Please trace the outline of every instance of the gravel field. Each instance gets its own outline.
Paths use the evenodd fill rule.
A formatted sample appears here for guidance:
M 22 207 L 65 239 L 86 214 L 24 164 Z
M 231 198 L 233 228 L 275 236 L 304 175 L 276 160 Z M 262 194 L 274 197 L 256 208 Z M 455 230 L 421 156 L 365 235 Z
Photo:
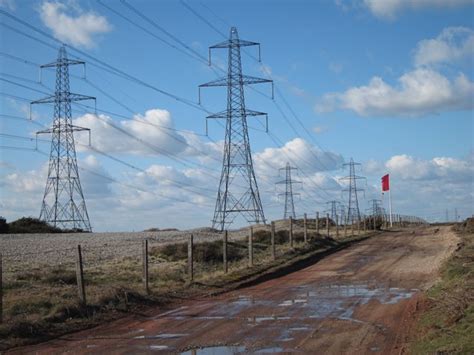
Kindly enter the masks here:
M 147 237 L 151 246 L 162 244 L 186 241 L 191 233 L 195 236 L 195 241 L 210 241 L 222 238 L 222 234 L 214 232 L 211 228 L 198 228 L 182 231 L 127 232 L 113 233 L 69 233 L 47 234 L 10 234 L 0 235 L 0 251 L 3 256 L 5 272 L 21 271 L 24 265 L 34 266 L 66 264 L 74 262 L 77 244 L 82 246 L 84 261 L 90 265 L 109 259 L 139 256 L 141 252 L 141 241 Z M 229 239 L 239 239 L 248 236 L 248 228 L 243 228 L 229 232 Z M 268 229 L 269 227 L 258 225 L 253 230 Z M 279 223 L 276 228 L 279 229 Z

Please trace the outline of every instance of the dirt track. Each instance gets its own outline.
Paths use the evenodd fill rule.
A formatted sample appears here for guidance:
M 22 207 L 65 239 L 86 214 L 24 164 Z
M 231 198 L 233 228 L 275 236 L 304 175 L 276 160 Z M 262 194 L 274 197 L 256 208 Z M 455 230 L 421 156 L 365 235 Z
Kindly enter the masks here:
M 442 262 L 456 248 L 457 238 L 448 227 L 426 227 L 407 231 L 389 232 L 370 239 L 334 254 L 311 266 L 297 272 L 247 288 L 231 292 L 215 297 L 183 301 L 166 310 L 160 310 L 153 314 L 145 316 L 134 315 L 94 329 L 73 334 L 36 346 L 14 350 L 18 352 L 59 353 L 65 352 L 82 353 L 143 353 L 148 352 L 179 353 L 192 348 L 215 347 L 211 349 L 184 352 L 188 354 L 226 354 L 256 352 L 345 353 L 404 353 L 422 298 L 422 292 L 437 279 L 437 270 Z

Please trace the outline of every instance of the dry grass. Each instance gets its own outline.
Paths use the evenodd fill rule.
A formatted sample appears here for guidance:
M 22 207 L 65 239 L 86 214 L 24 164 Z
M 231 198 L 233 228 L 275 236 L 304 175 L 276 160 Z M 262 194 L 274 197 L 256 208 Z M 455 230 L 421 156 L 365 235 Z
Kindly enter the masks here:
M 412 344 L 412 352 L 418 354 L 474 354 L 474 348 L 474 227 L 474 218 L 468 223 L 464 223 L 458 231 L 461 238 L 461 242 L 451 258 L 445 262 L 441 274 L 441 280 L 428 291 L 428 309 L 420 318 L 419 330 L 420 338 Z

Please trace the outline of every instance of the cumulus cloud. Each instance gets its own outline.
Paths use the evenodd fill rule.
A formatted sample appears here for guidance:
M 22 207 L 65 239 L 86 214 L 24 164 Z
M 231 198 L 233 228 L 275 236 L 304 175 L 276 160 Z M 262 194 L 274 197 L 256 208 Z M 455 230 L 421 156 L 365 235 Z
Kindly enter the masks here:
M 415 51 L 414 60 L 416 66 L 422 66 L 455 62 L 467 57 L 471 59 L 474 57 L 474 32 L 472 29 L 463 27 L 449 27 L 444 29 L 436 38 L 423 40 L 419 42 Z
M 86 114 L 74 120 L 74 124 L 80 126 L 90 128 L 92 132 L 92 145 L 100 150 L 112 153 L 124 153 L 140 155 L 161 155 L 178 154 L 184 151 L 187 143 L 185 138 L 174 130 L 174 124 L 169 111 L 158 109 L 147 110 L 144 115 L 136 114 L 129 120 L 114 121 L 110 116 L 104 115 L 97 116 L 92 114 Z M 88 145 L 88 134 L 84 132 L 77 134 L 79 142 L 82 146 L 78 146 L 78 150 L 88 150 L 84 145 Z
M 435 64 L 452 64 L 464 58 L 468 58 L 472 61 L 474 54 L 474 31 L 470 29 L 461 27 L 447 27 L 435 38 L 420 41 L 416 48 L 414 58 L 414 68 L 399 77 L 395 84 L 388 83 L 380 76 L 373 76 L 368 84 L 352 87 L 342 92 L 327 93 L 318 100 L 315 106 L 316 112 L 327 112 L 339 109 L 351 110 L 362 116 L 405 116 L 412 117 L 449 111 L 472 110 L 474 103 L 474 83 L 462 72 L 448 76 L 443 74 Z
M 367 85 L 351 88 L 341 93 L 328 93 L 315 106 L 316 112 L 325 112 L 332 111 L 338 108 L 351 110 L 362 116 L 390 115 L 397 116 L 417 116 L 432 113 L 437 113 L 450 110 L 468 110 L 473 108 L 474 83 L 461 73 L 452 80 L 432 69 L 419 68 L 402 75 L 398 80 L 398 85 L 391 85 L 387 83 L 380 77 L 373 77 Z
M 442 0 L 344 0 L 335 0 L 335 3 L 343 9 L 346 10 L 353 8 L 360 8 L 362 7 L 367 9 L 376 17 L 384 19 L 393 19 L 401 12 L 405 10 L 431 9 L 434 8 L 454 8 L 472 4 L 472 0 L 448 0 L 450 1 Z
M 391 157 L 385 164 L 388 171 L 394 175 L 406 180 L 431 180 L 435 179 L 439 181 L 443 180 L 449 182 L 472 182 L 474 174 L 474 167 L 469 159 L 463 160 L 457 159 L 450 157 L 436 157 L 430 160 L 417 159 L 411 156 L 403 154 Z
M 429 159 L 423 159 L 405 154 L 391 156 L 387 161 L 372 161 L 368 164 L 364 164 L 365 167 L 372 166 L 363 170 L 370 175 L 369 180 L 377 182 L 369 186 L 367 198 L 380 198 L 380 176 L 390 172 L 395 213 L 413 214 L 433 220 L 445 220 L 445 210 L 457 208 L 464 218 L 473 213 L 474 189 L 474 155 L 471 154 L 464 158 L 444 157 L 436 157 Z
M 39 8 L 40 17 L 45 26 L 52 30 L 54 36 L 61 41 L 74 45 L 86 47 L 90 48 L 94 46 L 94 36 L 110 32 L 112 28 L 106 17 L 97 14 L 91 11 L 86 12 L 78 5 L 76 1 L 71 0 L 66 2 L 54 1 L 44 1 Z
M 322 151 L 301 138 L 296 138 L 286 143 L 283 147 L 277 148 L 267 148 L 262 151 L 254 155 L 254 164 L 258 172 L 269 175 L 275 174 L 275 167 L 284 167 L 288 161 L 310 173 L 334 170 L 339 168 L 343 164 L 343 159 L 341 155 L 336 153 Z

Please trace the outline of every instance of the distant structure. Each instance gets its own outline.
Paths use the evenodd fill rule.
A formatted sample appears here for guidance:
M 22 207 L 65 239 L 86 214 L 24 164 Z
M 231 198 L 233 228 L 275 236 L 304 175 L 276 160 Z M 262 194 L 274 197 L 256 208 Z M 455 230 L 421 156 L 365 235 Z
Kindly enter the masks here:
M 294 195 L 298 195 L 298 193 L 295 194 L 293 191 L 293 185 L 301 183 L 302 182 L 293 180 L 292 181 L 291 170 L 297 170 L 293 166 L 292 168 L 288 162 L 285 167 L 278 170 L 285 170 L 285 180 L 280 181 L 275 184 L 285 184 L 285 193 L 280 193 L 279 196 L 285 196 L 285 203 L 283 219 L 288 219 L 289 217 L 296 218 L 294 202 Z
M 385 212 L 384 208 L 382 206 L 382 201 L 378 199 L 373 199 L 369 201 L 368 200 L 369 206 L 368 212 L 373 216 L 380 216 L 384 214 Z
M 358 201 L 358 191 L 365 191 L 362 189 L 357 188 L 357 180 L 361 179 L 365 179 L 365 177 L 355 175 L 355 166 L 362 164 L 358 163 L 355 163 L 351 157 L 350 162 L 342 165 L 349 167 L 349 175 L 340 179 L 344 181 L 349 181 L 349 187 L 343 190 L 344 192 L 348 192 L 348 197 L 347 216 L 346 223 L 360 222 L 361 219 Z
M 31 102 L 31 104 L 54 104 L 54 114 L 52 128 L 36 132 L 38 134 L 52 134 L 48 174 L 40 215 L 40 219 L 58 228 L 80 230 L 91 232 L 91 227 L 80 181 L 77 163 L 74 137 L 73 132 L 80 131 L 91 131 L 87 128 L 79 127 L 72 125 L 71 103 L 76 101 L 89 100 L 95 100 L 94 97 L 71 93 L 69 83 L 69 65 L 85 65 L 82 61 L 68 59 L 65 47 L 61 46 L 59 50 L 57 61 L 49 64 L 43 65 L 39 68 L 56 68 L 56 79 L 55 94 L 42 99 Z
M 337 218 L 339 217 L 339 213 L 338 208 L 340 211 L 340 202 L 335 200 L 331 200 L 333 201 L 329 201 L 326 203 L 328 206 L 327 212 L 328 212 L 332 221 L 334 221 L 334 223 L 342 223 L 342 216 L 344 216 L 344 214 L 341 214 L 341 218 Z
M 212 49 L 228 49 L 228 72 L 226 76 L 202 85 L 199 88 L 223 86 L 227 87 L 227 110 L 208 116 L 207 119 L 226 119 L 226 127 L 224 151 L 222 171 L 218 190 L 213 221 L 213 227 L 223 231 L 240 214 L 250 223 L 265 223 L 265 218 L 254 170 L 249 140 L 247 122 L 247 116 L 268 115 L 265 113 L 246 109 L 244 97 L 244 86 L 249 84 L 266 83 L 273 83 L 269 80 L 243 75 L 242 72 L 240 48 L 248 46 L 260 46 L 259 43 L 247 41 L 239 39 L 237 28 L 231 27 L 229 40 L 220 43 L 210 47 L 209 52 L 209 64 L 211 60 L 210 55 Z

